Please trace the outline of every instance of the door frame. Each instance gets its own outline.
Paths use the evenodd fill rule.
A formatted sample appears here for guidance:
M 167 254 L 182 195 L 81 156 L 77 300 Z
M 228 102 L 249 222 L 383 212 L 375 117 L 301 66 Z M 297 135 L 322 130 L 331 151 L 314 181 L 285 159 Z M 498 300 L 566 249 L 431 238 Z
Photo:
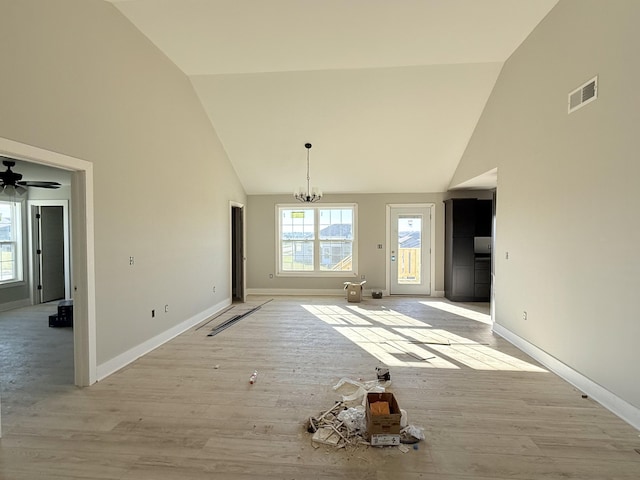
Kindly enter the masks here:
M 74 302 L 74 383 L 78 386 L 90 386 L 97 380 L 95 279 L 94 211 L 93 190 L 93 163 L 84 160 L 0 137 L 0 154 L 26 161 L 71 171 L 70 226 L 70 249 L 72 294 Z
M 234 208 L 240 208 L 242 222 L 241 229 L 242 245 L 241 252 L 236 252 L 237 257 L 241 261 L 242 289 L 242 293 L 240 299 L 243 303 L 246 302 L 247 289 L 246 286 L 246 210 L 244 204 L 234 201 L 229 201 L 229 229 L 230 233 L 229 242 L 229 257 L 230 261 L 229 266 L 229 284 L 230 288 L 229 295 L 232 302 L 234 298 L 233 293 L 233 258 L 234 247 L 233 243 L 234 239 Z
M 35 235 L 33 230 L 34 226 L 34 221 L 32 207 L 36 206 L 43 207 L 59 206 L 63 208 L 63 224 L 64 246 L 64 281 L 65 299 L 71 299 L 70 247 L 68 200 L 61 199 L 57 200 L 27 200 L 28 232 L 28 240 L 29 256 L 28 260 L 30 275 L 29 283 L 30 287 L 31 305 L 39 304 L 37 286 L 35 281 L 37 277 L 36 272 L 38 265 L 34 253 L 36 246 L 34 245 Z
M 430 229 L 429 241 L 430 279 L 429 296 L 434 296 L 435 274 L 435 263 L 434 259 L 435 247 L 435 203 L 404 203 L 400 204 L 386 204 L 386 238 L 385 255 L 386 285 L 384 295 L 390 295 L 391 279 L 390 251 L 391 239 L 391 208 L 428 208 L 430 213 L 430 219 L 429 223 Z

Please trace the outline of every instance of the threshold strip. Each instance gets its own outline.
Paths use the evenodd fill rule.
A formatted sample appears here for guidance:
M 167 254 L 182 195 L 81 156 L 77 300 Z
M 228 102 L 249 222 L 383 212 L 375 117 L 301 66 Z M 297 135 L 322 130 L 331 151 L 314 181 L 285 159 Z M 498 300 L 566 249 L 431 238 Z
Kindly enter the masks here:
M 195 329 L 195 331 L 199 330 L 204 327 L 210 323 L 214 320 L 218 318 L 232 309 L 236 307 L 233 305 L 225 309 L 209 319 L 209 320 L 199 326 Z
M 216 327 L 212 329 L 210 333 L 206 336 L 210 337 L 214 336 L 236 323 L 240 320 L 252 314 L 259 309 L 264 305 L 272 301 L 274 299 L 269 299 L 269 300 L 259 305 L 244 313 L 236 315 L 232 317 Z

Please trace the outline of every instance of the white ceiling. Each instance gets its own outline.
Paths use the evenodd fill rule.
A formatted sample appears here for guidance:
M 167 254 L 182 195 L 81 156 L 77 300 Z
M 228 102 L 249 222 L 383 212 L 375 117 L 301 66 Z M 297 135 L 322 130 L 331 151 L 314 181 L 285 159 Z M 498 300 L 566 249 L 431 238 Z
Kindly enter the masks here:
M 311 182 L 327 193 L 445 192 L 504 63 L 558 0 L 118 0 L 111 0 L 118 9 L 189 77 L 218 135 L 248 194 L 289 193 L 306 182 L 306 142 L 311 142 Z

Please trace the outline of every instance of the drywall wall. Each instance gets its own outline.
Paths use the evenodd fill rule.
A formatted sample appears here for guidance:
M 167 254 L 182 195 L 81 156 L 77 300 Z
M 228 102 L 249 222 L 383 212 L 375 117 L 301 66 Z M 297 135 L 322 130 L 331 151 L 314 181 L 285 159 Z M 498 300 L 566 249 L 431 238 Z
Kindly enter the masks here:
M 71 196 L 71 190 L 68 185 L 64 185 L 57 189 L 47 189 L 31 188 L 28 193 L 28 200 L 70 200 Z
M 640 123 L 640 98 L 637 94 L 637 79 L 640 75 L 637 47 L 640 43 L 640 1 L 562 0 L 505 64 L 452 183 L 452 187 L 492 168 L 498 167 L 495 299 L 496 322 L 633 406 L 640 409 L 640 385 L 635 367 L 640 363 L 640 325 L 637 312 L 638 280 L 640 276 L 640 226 L 638 219 L 640 164 L 638 157 L 638 127 Z M 599 78 L 598 99 L 569 115 L 567 111 L 567 94 L 598 74 Z
M 353 276 L 322 278 L 278 277 L 274 274 L 276 270 L 276 219 L 275 208 L 277 204 L 298 204 L 291 195 L 264 195 L 248 197 L 247 218 L 247 287 L 252 290 L 313 291 L 340 291 L 343 281 L 360 281 L 360 275 L 366 275 L 368 289 L 384 289 L 386 285 L 386 204 L 435 203 L 435 222 L 436 228 L 435 253 L 436 275 L 432 283 L 434 292 L 444 290 L 443 264 L 444 254 L 444 219 L 443 194 L 433 194 L 363 194 L 325 195 L 322 200 L 322 204 L 339 203 L 356 203 L 358 207 L 358 276 L 355 280 Z M 383 244 L 385 249 L 378 249 L 377 244 Z
M 93 164 L 94 194 L 97 361 L 101 365 L 225 301 L 230 301 L 230 200 L 245 203 L 244 192 L 209 121 L 188 79 L 109 3 L 100 0 L 16 1 L 0 1 L 1 28 L 0 33 L 0 57 L 4 74 L 0 76 L 0 137 L 79 158 Z

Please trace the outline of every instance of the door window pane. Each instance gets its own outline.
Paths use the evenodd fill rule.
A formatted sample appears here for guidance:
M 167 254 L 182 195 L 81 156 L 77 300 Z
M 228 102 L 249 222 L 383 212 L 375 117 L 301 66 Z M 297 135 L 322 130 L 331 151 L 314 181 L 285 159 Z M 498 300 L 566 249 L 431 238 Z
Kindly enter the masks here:
M 408 215 L 406 216 L 399 216 L 397 225 L 398 239 L 398 259 L 397 263 L 398 271 L 398 284 L 420 284 L 421 261 L 422 241 L 422 216 L 418 215 Z

